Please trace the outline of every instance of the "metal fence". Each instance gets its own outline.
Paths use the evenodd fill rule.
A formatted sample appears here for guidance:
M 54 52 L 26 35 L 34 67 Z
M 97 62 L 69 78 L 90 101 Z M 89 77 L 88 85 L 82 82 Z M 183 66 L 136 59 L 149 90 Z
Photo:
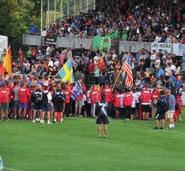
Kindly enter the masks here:
M 161 48 L 161 50 L 166 51 L 169 53 L 173 53 L 177 56 L 183 56 L 184 53 L 185 55 L 185 45 L 183 44 L 163 43 L 142 42 L 126 41 L 119 41 L 118 39 L 118 43 L 115 45 L 118 46 L 119 52 L 130 52 L 135 53 L 142 49 L 145 49 L 149 51 L 154 51 L 152 50 L 159 51 Z M 55 44 L 57 48 L 58 47 L 67 48 L 69 47 L 77 49 L 80 48 L 81 43 L 85 49 L 89 49 L 92 48 L 92 38 L 79 38 L 59 37 L 59 36 L 57 37 L 49 38 L 50 43 Z M 37 35 L 23 34 L 23 44 L 26 45 L 37 46 L 41 45 L 41 36 Z M 112 46 L 114 46 L 113 43 Z M 52 43 L 51 41 L 52 39 Z
M 56 47 L 61 47 L 65 48 L 68 47 L 75 48 L 79 48 L 81 43 L 85 49 L 88 49 L 92 47 L 92 38 L 75 38 L 61 37 L 57 37 L 56 42 Z M 127 51 L 132 52 L 134 53 L 143 48 L 144 48 L 150 51 L 151 49 L 151 42 L 142 42 L 124 41 L 119 41 L 119 51 Z M 23 34 L 23 44 L 26 45 L 34 45 L 36 46 L 41 45 L 41 36 L 35 35 Z

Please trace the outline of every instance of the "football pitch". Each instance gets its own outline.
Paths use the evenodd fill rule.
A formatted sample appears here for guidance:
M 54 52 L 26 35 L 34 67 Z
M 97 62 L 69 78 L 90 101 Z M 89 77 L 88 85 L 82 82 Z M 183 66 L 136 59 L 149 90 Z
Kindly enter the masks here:
M 89 171 L 185 171 L 185 122 L 178 122 L 175 130 L 153 130 L 154 125 L 154 121 L 135 121 L 111 120 L 111 124 L 109 126 L 108 136 L 106 139 L 102 138 L 97 138 L 96 129 L 97 128 L 94 119 L 80 118 L 71 118 L 64 121 L 63 125 L 59 124 L 48 125 L 34 124 L 29 121 L 14 121 L 0 122 L 0 155 L 2 156 L 4 163 L 5 171 Z

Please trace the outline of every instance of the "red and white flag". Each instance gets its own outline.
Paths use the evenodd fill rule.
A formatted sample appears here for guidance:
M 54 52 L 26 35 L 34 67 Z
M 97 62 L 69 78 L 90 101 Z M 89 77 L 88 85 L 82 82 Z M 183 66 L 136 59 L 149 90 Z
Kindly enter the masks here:
M 122 66 L 122 70 L 126 73 L 125 85 L 130 88 L 134 87 L 133 86 L 133 80 L 132 69 L 130 65 L 129 65 L 127 61 L 125 61 Z

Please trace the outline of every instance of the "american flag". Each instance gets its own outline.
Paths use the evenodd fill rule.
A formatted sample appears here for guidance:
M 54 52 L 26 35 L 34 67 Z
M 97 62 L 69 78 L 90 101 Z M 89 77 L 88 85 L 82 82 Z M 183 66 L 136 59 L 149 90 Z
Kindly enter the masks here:
M 129 65 L 127 61 L 125 61 L 122 66 L 122 70 L 126 73 L 125 85 L 130 88 L 132 88 L 133 84 L 133 80 L 132 69 L 130 65 Z

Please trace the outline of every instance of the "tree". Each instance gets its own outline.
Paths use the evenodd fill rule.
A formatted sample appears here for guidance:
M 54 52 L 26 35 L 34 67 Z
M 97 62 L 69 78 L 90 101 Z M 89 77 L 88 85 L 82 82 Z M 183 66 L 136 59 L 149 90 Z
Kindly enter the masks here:
M 28 9 L 24 7 L 24 5 L 22 2 L 22 0 L 1 0 L 0 3 L 0 34 L 8 36 L 9 38 L 10 45 L 14 46 L 19 45 L 21 44 L 22 34 L 24 32 L 26 32 L 31 21 L 31 18 Z

